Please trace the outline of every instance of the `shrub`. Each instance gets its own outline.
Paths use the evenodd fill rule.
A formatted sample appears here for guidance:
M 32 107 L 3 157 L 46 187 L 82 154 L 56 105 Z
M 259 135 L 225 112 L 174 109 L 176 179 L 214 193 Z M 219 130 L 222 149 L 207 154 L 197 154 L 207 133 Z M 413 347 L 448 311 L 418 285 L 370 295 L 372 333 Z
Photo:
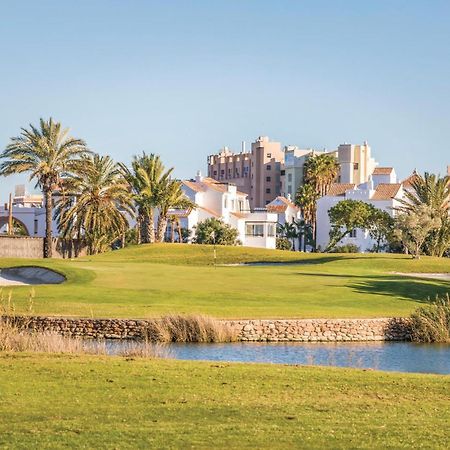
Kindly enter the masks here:
M 439 343 L 450 343 L 450 298 L 447 293 L 446 297 L 441 299 L 437 298 L 435 302 L 429 305 L 416 309 L 411 316 L 411 341 L 420 342 L 430 343 L 434 342 Z
M 333 249 L 332 253 L 360 253 L 360 249 L 357 245 L 353 244 L 349 243 L 351 244 L 346 244 L 341 246 L 337 246 Z
M 292 248 L 292 244 L 290 240 L 288 238 L 284 237 L 278 237 L 276 240 L 276 248 L 280 250 L 291 250 Z
M 193 239 L 193 243 L 200 244 L 235 245 L 240 245 L 240 241 L 238 239 L 238 230 L 216 218 L 209 218 L 198 224 L 195 231 L 195 238 Z
M 230 326 L 214 319 L 204 316 L 191 316 L 170 315 L 149 321 L 148 325 L 145 331 L 146 336 L 146 340 L 154 342 L 230 342 L 237 340 L 237 334 Z

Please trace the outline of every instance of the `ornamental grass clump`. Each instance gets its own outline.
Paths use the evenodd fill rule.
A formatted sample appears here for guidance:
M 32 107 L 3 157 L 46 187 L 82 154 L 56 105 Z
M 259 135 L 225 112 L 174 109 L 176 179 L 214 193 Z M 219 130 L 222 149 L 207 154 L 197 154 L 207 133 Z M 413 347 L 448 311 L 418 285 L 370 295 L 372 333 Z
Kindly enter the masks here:
M 435 302 L 427 306 L 418 308 L 411 316 L 411 340 L 416 342 L 431 343 L 450 343 L 450 297 L 448 293 L 444 298 L 437 298 Z
M 149 321 L 145 331 L 146 337 L 149 341 L 158 342 L 200 342 L 204 343 L 223 342 L 232 342 L 237 340 L 237 333 L 228 325 L 209 317 L 199 315 L 191 316 L 170 315 Z

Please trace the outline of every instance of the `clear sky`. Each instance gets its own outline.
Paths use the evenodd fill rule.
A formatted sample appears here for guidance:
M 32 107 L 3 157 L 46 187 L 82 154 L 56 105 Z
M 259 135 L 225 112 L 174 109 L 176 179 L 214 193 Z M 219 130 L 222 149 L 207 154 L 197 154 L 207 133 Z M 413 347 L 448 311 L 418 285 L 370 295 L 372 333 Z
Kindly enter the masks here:
M 198 169 L 206 170 L 206 156 L 224 145 L 239 150 L 241 140 L 250 142 L 259 135 L 302 147 L 333 148 L 344 142 L 359 143 L 367 139 L 380 165 L 393 165 L 402 178 L 415 168 L 443 173 L 450 159 L 450 0 L 267 1 L 259 0 L 188 1 L 112 0 L 19 0 L 0 3 L 0 147 L 4 147 L 10 137 L 19 133 L 20 127 L 51 116 L 70 127 L 74 136 L 83 138 L 93 150 L 127 162 L 132 155 L 143 150 L 160 154 L 167 166 L 174 166 L 177 177 L 192 177 Z M 0 178 L 0 201 L 19 179 Z

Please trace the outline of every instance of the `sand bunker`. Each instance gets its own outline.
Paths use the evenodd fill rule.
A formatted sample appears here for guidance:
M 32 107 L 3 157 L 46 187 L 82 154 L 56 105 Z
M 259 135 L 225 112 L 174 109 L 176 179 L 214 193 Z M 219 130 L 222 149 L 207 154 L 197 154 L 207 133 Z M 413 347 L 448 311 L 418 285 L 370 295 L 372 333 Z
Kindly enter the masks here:
M 418 278 L 423 278 L 434 279 L 439 280 L 450 281 L 450 273 L 404 273 L 394 272 L 394 274 L 399 275 Z
M 32 285 L 47 284 L 59 284 L 67 280 L 63 275 L 49 269 L 38 267 L 14 267 L 12 268 L 5 268 L 0 270 L 0 286 Z

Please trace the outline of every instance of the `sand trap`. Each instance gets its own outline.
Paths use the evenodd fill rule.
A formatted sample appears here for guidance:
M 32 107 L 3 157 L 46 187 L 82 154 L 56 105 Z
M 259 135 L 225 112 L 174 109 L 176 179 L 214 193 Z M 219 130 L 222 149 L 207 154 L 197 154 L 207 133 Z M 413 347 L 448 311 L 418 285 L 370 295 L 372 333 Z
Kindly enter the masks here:
M 0 286 L 32 285 L 47 284 L 59 284 L 67 280 L 63 275 L 49 269 L 38 267 L 15 267 L 13 268 L 5 268 L 0 270 Z
M 399 275 L 418 278 L 424 278 L 442 280 L 446 281 L 450 281 L 450 273 L 405 273 L 393 272 L 394 274 Z

